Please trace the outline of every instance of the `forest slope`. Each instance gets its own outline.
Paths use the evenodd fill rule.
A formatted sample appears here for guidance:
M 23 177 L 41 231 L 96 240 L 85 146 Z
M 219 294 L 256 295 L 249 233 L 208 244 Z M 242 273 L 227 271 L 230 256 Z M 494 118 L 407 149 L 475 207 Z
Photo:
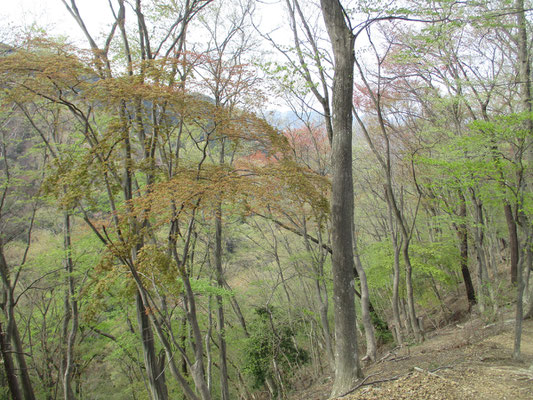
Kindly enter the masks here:
M 522 347 L 523 360 L 519 362 L 512 360 L 514 321 L 510 312 L 496 323 L 486 324 L 479 318 L 471 319 L 463 323 L 455 324 L 433 332 L 423 344 L 412 347 L 397 348 L 387 352 L 380 357 L 379 361 L 364 368 L 365 377 L 364 384 L 342 399 L 346 400 L 401 399 L 434 399 L 438 400 L 471 399 L 529 399 L 533 398 L 533 349 L 533 320 L 525 320 Z M 331 382 L 329 382 L 295 394 L 292 399 L 302 399 L 317 400 L 328 399 Z

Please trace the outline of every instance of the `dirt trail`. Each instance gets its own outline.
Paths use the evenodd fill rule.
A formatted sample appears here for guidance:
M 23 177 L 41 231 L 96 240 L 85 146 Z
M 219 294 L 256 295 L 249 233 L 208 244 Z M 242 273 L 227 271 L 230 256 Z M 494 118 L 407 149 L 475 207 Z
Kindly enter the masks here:
M 431 333 L 422 345 L 394 349 L 382 355 L 379 361 L 364 368 L 365 380 L 362 386 L 345 396 L 341 400 L 397 400 L 401 399 L 446 400 L 512 400 L 533 400 L 533 320 L 524 321 L 522 341 L 523 360 L 515 361 L 511 359 L 514 337 L 514 322 L 511 314 L 506 314 L 507 320 L 502 320 L 494 324 L 485 325 L 480 319 L 473 320 L 444 328 Z M 331 382 L 322 385 L 313 386 L 306 391 L 297 393 L 292 399 L 311 400 L 328 400 Z

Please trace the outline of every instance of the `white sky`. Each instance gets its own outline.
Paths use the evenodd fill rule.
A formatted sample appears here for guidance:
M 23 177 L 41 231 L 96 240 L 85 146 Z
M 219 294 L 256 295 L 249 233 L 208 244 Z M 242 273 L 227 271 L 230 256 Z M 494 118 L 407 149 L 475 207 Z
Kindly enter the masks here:
M 50 36 L 63 36 L 81 48 L 88 48 L 88 43 L 80 28 L 69 13 L 61 0 L 0 0 L 0 42 L 4 41 L 9 42 L 13 41 L 13 35 L 18 35 L 27 30 L 33 25 L 45 30 Z M 261 24 L 261 29 L 266 32 L 279 28 L 273 36 L 277 40 L 290 42 L 292 37 L 288 27 L 288 23 L 284 8 L 285 0 L 261 0 L 256 3 L 256 14 L 254 14 L 254 21 Z M 103 44 L 101 38 L 107 36 L 113 19 L 109 6 L 109 0 L 77 0 L 76 3 L 83 19 L 89 31 L 98 44 Z M 270 57 L 274 59 L 286 60 L 274 51 Z M 287 108 L 282 104 L 278 104 L 277 108 Z M 113 5 L 116 6 L 116 0 L 112 0 Z M 127 11 L 131 15 L 131 11 L 128 7 Z M 144 0 L 146 4 L 150 0 Z M 231 0 L 225 0 L 230 4 Z
M 82 33 L 73 19 L 67 11 L 61 0 L 0 0 L 0 30 L 8 29 L 15 27 L 29 28 L 35 23 L 52 35 L 64 35 L 76 40 L 84 38 Z M 97 36 L 97 34 L 110 20 L 110 16 L 108 0 L 78 0 L 77 4 L 81 14 L 84 18 L 90 32 Z
M 86 45 L 85 37 L 72 17 L 68 12 L 61 0 L 0 0 L 0 39 L 15 28 L 28 28 L 35 24 L 39 27 L 45 29 L 50 35 L 64 35 L 78 42 L 82 45 Z M 93 37 L 98 38 L 101 32 L 109 33 L 106 27 L 111 25 L 112 19 L 108 0 L 77 0 L 76 3 L 87 27 Z M 269 30 L 284 23 L 285 15 L 282 8 L 285 0 L 262 0 L 256 7 L 261 13 L 260 18 L 264 27 Z

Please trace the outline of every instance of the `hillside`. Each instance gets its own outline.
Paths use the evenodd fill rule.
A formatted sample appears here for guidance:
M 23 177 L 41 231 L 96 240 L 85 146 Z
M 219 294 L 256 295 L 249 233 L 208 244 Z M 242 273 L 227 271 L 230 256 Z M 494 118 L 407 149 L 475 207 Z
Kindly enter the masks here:
M 406 1 L 290 0 L 275 2 L 208 0 L 62 0 L 59 5 L 70 24 L 48 7 L 41 12 L 64 30 L 54 37 L 42 19 L 14 21 L 0 32 L 0 400 L 170 400 L 409 399 L 532 399 L 532 325 L 527 321 L 523 340 L 523 361 L 518 362 L 520 329 L 514 339 L 513 322 L 533 316 L 533 74 L 531 1 Z
M 397 400 L 403 399 L 466 400 L 470 399 L 499 400 L 505 399 L 514 400 L 533 398 L 533 320 L 524 321 L 522 344 L 523 361 L 512 361 L 514 319 L 511 313 L 507 313 L 498 322 L 486 324 L 480 319 L 475 317 L 432 332 L 423 344 L 409 347 L 389 349 L 382 354 L 378 362 L 365 366 L 364 371 L 365 377 L 360 387 L 341 399 L 348 400 L 376 400 L 380 399 Z M 327 378 L 326 382 L 294 394 L 292 400 L 302 399 L 317 400 L 329 399 L 331 379 Z

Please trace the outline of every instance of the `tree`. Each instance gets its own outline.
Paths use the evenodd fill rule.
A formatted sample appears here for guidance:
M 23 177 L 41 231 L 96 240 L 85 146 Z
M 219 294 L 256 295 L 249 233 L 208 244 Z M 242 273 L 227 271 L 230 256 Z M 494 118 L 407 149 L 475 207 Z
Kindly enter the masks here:
M 524 0 L 517 0 L 515 5 L 517 22 L 517 37 L 519 69 L 518 69 L 521 85 L 520 84 L 521 106 L 522 110 L 526 115 L 524 122 L 524 130 L 528 133 L 523 140 L 525 142 L 529 140 L 529 147 L 528 153 L 525 157 L 527 162 L 533 162 L 532 156 L 533 152 L 531 148 L 531 137 L 533 134 L 533 107 L 531 93 L 531 62 L 528 47 L 527 22 L 525 11 Z M 517 298 L 515 324 L 515 335 L 513 355 L 514 360 L 521 358 L 521 342 L 523 311 L 523 296 L 525 284 L 524 280 L 523 267 L 525 259 L 528 255 L 531 263 L 532 231 L 528 217 L 524 209 L 524 197 L 523 195 L 518 199 L 522 209 L 517 211 L 519 223 L 525 232 L 524 249 L 516 266 L 515 278 L 517 285 Z M 532 185 L 525 178 L 521 183 L 522 189 L 520 192 L 527 190 L 526 188 Z
M 354 59 L 354 37 L 343 7 L 338 0 L 321 0 L 321 9 L 333 50 L 335 62 L 334 66 L 332 112 L 333 131 L 332 144 L 332 183 L 331 206 L 332 230 L 332 266 L 334 290 L 335 338 L 335 380 L 332 390 L 332 396 L 340 396 L 349 390 L 362 375 L 359 363 L 355 322 L 356 318 L 353 286 L 353 238 L 352 234 L 353 206 L 354 201 L 352 171 L 352 98 Z
M 26 264 L 28 253 L 30 249 L 35 217 L 38 206 L 38 194 L 42 181 L 42 175 L 34 176 L 32 170 L 28 164 L 37 163 L 42 167 L 46 159 L 31 158 L 26 162 L 26 166 L 18 165 L 12 165 L 21 157 L 28 156 L 31 151 L 31 142 L 20 146 L 9 146 L 8 137 L 13 136 L 22 142 L 20 121 L 15 116 L 15 106 L 2 105 L 0 140 L 1 169 L 2 175 L 0 182 L 0 226 L 2 227 L 0 237 L 0 265 L 1 295 L 0 308 L 2 312 L 2 323 L 0 323 L 0 349 L 4 363 L 9 388 L 13 397 L 28 400 L 35 400 L 35 396 L 21 336 L 15 312 L 19 298 L 16 291 L 21 273 Z M 14 266 L 8 263 L 5 253 L 5 246 L 10 242 L 24 237 L 25 244 L 23 253 Z M 26 202 L 18 202 L 14 200 L 18 197 L 25 198 Z M 24 216 L 18 221 L 18 215 Z

